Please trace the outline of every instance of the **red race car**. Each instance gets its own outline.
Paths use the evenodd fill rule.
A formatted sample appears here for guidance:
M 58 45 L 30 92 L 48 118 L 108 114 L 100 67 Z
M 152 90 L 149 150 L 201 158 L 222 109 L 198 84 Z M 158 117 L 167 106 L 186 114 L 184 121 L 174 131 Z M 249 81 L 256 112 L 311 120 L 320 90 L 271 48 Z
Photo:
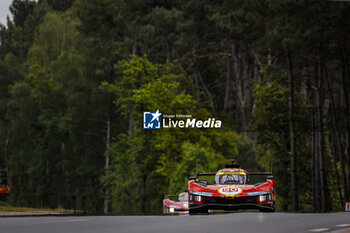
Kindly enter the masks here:
M 188 194 L 187 192 L 183 192 L 178 195 L 178 201 L 171 200 L 170 198 L 173 197 L 177 197 L 177 195 L 166 195 L 163 201 L 163 212 L 164 214 L 181 213 L 188 213 Z
M 232 164 L 227 165 L 216 173 L 205 173 L 199 174 L 195 177 L 190 177 L 190 181 L 188 183 L 189 203 L 189 213 L 206 213 L 210 210 L 220 209 L 225 210 L 253 209 L 257 209 L 264 212 L 275 212 L 275 202 L 276 182 L 275 182 L 271 172 L 253 172 L 249 173 L 242 169 L 231 160 Z M 253 175 L 268 175 L 265 181 L 253 184 L 249 184 L 249 176 Z M 199 176 L 215 176 L 214 184 L 208 184 L 207 181 L 198 179 Z
M 5 170 L 0 170 L 0 201 L 2 200 L 6 200 L 9 195 L 11 190 L 10 191 L 10 186 L 8 184 L 7 175 L 7 171 Z

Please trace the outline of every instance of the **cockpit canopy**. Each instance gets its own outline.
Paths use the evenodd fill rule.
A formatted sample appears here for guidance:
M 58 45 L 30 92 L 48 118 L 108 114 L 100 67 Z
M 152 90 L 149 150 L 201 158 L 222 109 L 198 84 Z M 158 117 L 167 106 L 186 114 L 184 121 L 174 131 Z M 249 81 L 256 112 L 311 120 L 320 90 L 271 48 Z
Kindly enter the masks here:
M 180 193 L 178 199 L 180 201 L 184 202 L 188 201 L 188 194 L 186 193 Z
M 242 185 L 247 183 L 247 175 L 245 171 L 241 169 L 225 169 L 218 171 L 215 176 L 215 184 L 233 184 Z

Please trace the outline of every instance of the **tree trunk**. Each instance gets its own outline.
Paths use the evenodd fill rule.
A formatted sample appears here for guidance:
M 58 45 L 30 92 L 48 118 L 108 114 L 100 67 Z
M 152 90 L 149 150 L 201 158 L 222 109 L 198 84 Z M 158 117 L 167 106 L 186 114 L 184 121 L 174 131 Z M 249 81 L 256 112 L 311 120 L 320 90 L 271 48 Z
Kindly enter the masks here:
M 312 153 L 312 181 L 313 201 L 313 206 L 314 212 L 318 212 L 318 179 L 319 181 L 318 172 L 318 168 L 316 148 L 316 118 L 315 113 L 313 110 L 312 117 L 312 145 L 311 149 Z
M 70 206 L 70 209 L 75 209 L 73 210 L 77 209 L 74 207 L 73 200 L 72 188 L 71 183 L 70 181 L 68 172 L 64 165 L 63 166 L 63 174 L 65 175 L 65 179 L 67 191 L 68 192 L 67 194 Z
M 229 43 L 227 49 L 227 54 L 226 77 L 226 81 L 225 96 L 223 110 L 224 113 L 229 113 L 230 111 L 232 100 L 231 92 L 232 86 L 232 52 L 233 42 L 231 38 L 229 41 Z M 228 26 L 231 27 L 232 16 L 229 12 L 228 17 Z
M 296 157 L 296 149 L 295 151 L 296 144 L 295 140 L 294 119 L 294 87 L 293 66 L 292 59 L 290 53 L 291 52 L 287 52 L 288 74 L 288 83 L 289 95 L 288 99 L 289 111 L 288 118 L 289 116 L 289 122 L 290 144 L 290 148 L 291 170 L 290 169 L 291 176 L 291 183 L 292 197 L 293 211 L 298 211 L 298 203 L 297 182 Z
M 238 111 L 237 112 L 238 117 L 237 122 L 241 123 L 241 129 L 244 133 L 247 132 L 246 120 L 245 116 L 245 112 L 244 108 L 245 108 L 243 93 L 242 87 L 241 68 L 241 62 L 239 59 L 240 52 L 238 55 L 236 51 L 240 51 L 236 48 L 236 43 L 233 43 L 232 50 L 232 56 L 233 60 L 235 77 L 236 85 L 237 106 Z
M 332 126 L 334 134 L 333 140 L 333 153 L 335 157 L 337 150 L 336 150 L 335 146 L 336 144 L 339 152 L 339 156 L 341 173 L 341 178 L 344 195 L 344 200 L 348 200 L 349 198 L 349 190 L 347 186 L 347 180 L 345 168 L 345 159 L 343 145 L 343 141 L 342 143 L 340 132 L 339 134 L 338 118 L 336 114 L 336 110 L 334 100 L 333 93 L 332 93 L 329 81 L 328 73 L 326 67 L 324 67 L 325 71 L 325 77 L 328 93 L 330 97 L 330 103 L 332 122 Z M 346 203 L 342 202 L 342 206 Z M 337 160 L 334 158 L 335 162 Z M 334 140 L 335 137 L 336 140 Z
M 313 129 L 314 133 L 314 164 L 315 182 L 314 187 L 315 185 L 315 192 L 314 196 L 315 200 L 315 204 L 314 208 L 315 212 L 319 213 L 321 210 L 321 195 L 320 174 L 320 164 L 319 166 L 320 160 L 320 149 L 319 142 L 320 144 L 319 136 L 320 138 L 319 129 L 319 119 L 318 115 L 319 103 L 319 91 L 316 87 L 316 90 L 314 94 L 314 108 L 313 112 L 314 120 L 314 125 Z M 318 79 L 318 67 L 316 62 L 315 67 L 315 81 L 317 87 Z
M 209 104 L 213 113 L 215 114 L 213 115 L 216 115 L 215 104 L 214 106 L 213 98 L 211 93 L 204 82 L 204 81 L 198 67 L 195 68 L 195 73 L 200 82 L 203 87 L 208 99 L 209 99 Z
M 232 99 L 231 93 L 232 85 L 232 54 L 231 54 L 233 43 L 231 39 L 228 46 L 227 64 L 226 73 L 226 83 L 225 96 L 224 105 L 223 109 L 224 113 L 229 113 L 230 111 Z
M 334 136 L 332 139 L 333 143 L 333 146 L 331 146 L 329 142 L 328 137 L 326 137 L 326 141 L 328 144 L 329 145 L 325 147 L 327 147 L 329 151 L 328 152 L 333 163 L 334 171 L 335 169 L 336 180 L 339 197 L 339 198 L 341 202 L 342 207 L 344 208 L 345 205 L 342 193 L 342 189 L 339 175 L 336 160 L 336 154 L 335 143 Z
M 133 135 L 134 131 L 134 126 L 135 128 L 134 121 L 134 116 L 136 109 L 135 111 L 135 107 L 134 106 L 130 112 L 129 117 L 129 123 L 128 132 L 128 136 L 129 136 Z
M 237 122 L 241 123 L 241 128 L 246 138 L 250 138 L 248 130 L 252 122 L 252 118 L 253 110 L 251 101 L 250 82 L 249 84 L 250 78 L 248 60 L 248 50 L 243 42 L 241 42 L 239 47 L 236 47 L 237 43 L 232 43 L 232 54 L 234 71 L 235 77 L 237 104 Z
M 272 51 L 270 45 L 268 49 L 267 61 L 267 65 L 271 65 L 272 63 Z
M 350 190 L 350 118 L 349 120 L 350 112 L 350 93 L 349 95 L 350 89 L 350 82 L 349 80 L 350 74 L 348 62 L 349 62 L 346 45 L 345 45 L 344 41 L 342 41 L 341 52 L 342 50 L 342 73 L 343 93 L 345 109 L 345 129 L 346 129 L 345 133 L 346 145 L 347 165 L 347 188 L 349 192 Z M 349 199 L 345 200 L 349 202 Z
M 326 212 L 326 179 L 324 165 L 324 147 L 323 130 L 322 107 L 322 90 L 323 86 L 322 81 L 322 65 L 321 54 L 319 54 L 317 60 L 317 80 L 316 103 L 316 117 L 317 123 L 316 128 L 318 137 L 316 142 L 317 152 L 318 155 L 317 158 L 319 162 L 319 166 L 320 188 L 321 202 L 320 208 L 321 206 L 320 211 L 322 212 Z
M 134 43 L 133 41 L 132 55 L 135 55 L 133 56 L 137 55 L 138 51 L 137 47 L 138 47 L 137 43 L 137 39 L 135 39 Z
M 243 109 L 245 117 L 245 125 L 246 127 L 244 133 L 246 137 L 246 138 L 250 138 L 249 129 L 253 119 L 252 120 L 252 115 L 251 96 L 250 87 L 249 83 L 250 79 L 248 61 L 248 50 L 244 44 L 243 43 L 241 44 L 242 50 L 242 68 L 243 72 L 242 73 L 243 89 L 244 107 Z
M 110 96 L 108 93 L 108 108 L 107 112 L 106 131 L 106 144 L 105 163 L 105 174 L 108 179 L 109 176 L 109 167 L 110 163 L 109 150 L 110 146 L 111 130 L 111 105 Z M 109 204 L 110 192 L 110 188 L 108 184 L 105 188 L 104 207 L 104 214 L 108 214 L 109 212 Z
M 8 135 L 5 142 L 5 150 L 4 148 L 5 156 L 5 164 L 7 172 L 7 177 L 9 186 L 12 187 L 12 180 L 10 167 L 9 162 L 9 149 L 8 151 L 9 146 L 9 142 Z
M 200 91 L 198 77 L 197 70 L 197 66 L 194 70 L 195 85 L 196 89 L 196 99 L 197 101 L 199 109 L 200 107 L 201 100 Z

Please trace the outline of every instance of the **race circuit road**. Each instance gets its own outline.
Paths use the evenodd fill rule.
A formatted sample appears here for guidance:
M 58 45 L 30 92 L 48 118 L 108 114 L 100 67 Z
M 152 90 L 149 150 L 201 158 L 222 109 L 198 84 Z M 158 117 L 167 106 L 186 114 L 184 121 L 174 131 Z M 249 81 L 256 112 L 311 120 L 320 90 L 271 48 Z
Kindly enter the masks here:
M 3 233 L 130 233 L 184 233 L 188 232 L 193 233 L 215 233 L 219 232 L 256 233 L 275 233 L 324 232 L 337 231 L 350 228 L 350 212 L 345 212 L 321 214 L 278 213 L 239 212 L 235 213 L 202 215 L 182 216 L 91 216 L 33 217 L 4 217 L 0 218 L 0 232 Z

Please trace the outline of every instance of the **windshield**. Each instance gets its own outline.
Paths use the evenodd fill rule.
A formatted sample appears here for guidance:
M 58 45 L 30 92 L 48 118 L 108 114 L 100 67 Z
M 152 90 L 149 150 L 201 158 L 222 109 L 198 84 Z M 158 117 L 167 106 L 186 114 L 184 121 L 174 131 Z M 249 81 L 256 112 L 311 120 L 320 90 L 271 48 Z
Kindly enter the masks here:
M 178 201 L 183 201 L 184 202 L 188 201 L 188 195 L 183 193 L 181 194 L 180 194 L 178 199 L 180 200 Z
M 217 174 L 215 177 L 215 183 L 218 184 L 245 184 L 247 179 L 247 178 L 246 174 L 242 173 L 220 173 L 222 174 Z

